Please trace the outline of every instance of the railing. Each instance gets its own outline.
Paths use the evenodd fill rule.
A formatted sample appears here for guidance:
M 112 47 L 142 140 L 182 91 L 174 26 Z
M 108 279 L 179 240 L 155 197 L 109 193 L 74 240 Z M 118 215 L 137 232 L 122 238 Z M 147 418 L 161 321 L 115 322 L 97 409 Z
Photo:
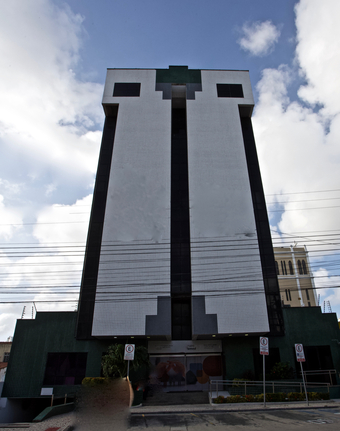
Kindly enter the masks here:
M 225 380 L 210 380 L 210 398 L 229 393 L 229 395 L 248 395 L 252 394 L 255 395 L 263 393 L 263 381 Z M 266 393 L 275 393 L 282 392 L 286 393 L 293 392 L 304 392 L 303 382 L 270 381 L 266 381 L 265 384 Z M 330 383 L 323 383 L 311 382 L 306 384 L 307 392 L 329 392 Z
M 328 383 L 332 385 L 336 384 L 336 380 L 337 372 L 334 368 L 329 370 L 317 370 L 303 371 L 304 377 L 305 377 L 305 381 L 308 382 L 308 378 L 313 377 L 314 379 L 318 379 L 320 381 Z

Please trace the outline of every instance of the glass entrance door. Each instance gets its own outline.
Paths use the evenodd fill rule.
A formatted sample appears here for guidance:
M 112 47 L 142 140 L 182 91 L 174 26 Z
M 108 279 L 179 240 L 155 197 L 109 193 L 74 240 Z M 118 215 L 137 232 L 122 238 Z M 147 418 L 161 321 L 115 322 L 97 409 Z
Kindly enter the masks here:
M 218 379 L 222 379 L 222 360 L 221 355 L 188 355 L 182 356 L 178 355 L 166 356 L 151 356 L 150 360 L 153 365 L 153 369 L 150 376 L 150 384 L 165 392 L 186 391 L 209 391 L 209 378 Z

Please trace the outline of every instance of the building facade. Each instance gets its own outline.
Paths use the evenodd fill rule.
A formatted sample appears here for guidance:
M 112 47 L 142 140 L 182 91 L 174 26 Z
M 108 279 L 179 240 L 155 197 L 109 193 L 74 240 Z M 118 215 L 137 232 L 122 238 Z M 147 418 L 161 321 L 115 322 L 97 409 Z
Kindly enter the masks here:
M 296 307 L 313 306 L 319 305 L 317 299 L 314 282 L 309 260 L 308 253 L 305 247 L 275 247 L 274 250 L 276 270 L 280 289 L 282 303 L 286 306 Z
M 37 313 L 35 319 L 18 320 L 3 395 L 20 406 L 22 399 L 41 400 L 45 389 L 53 390 L 55 398 L 74 397 L 83 377 L 100 377 L 102 356 L 113 343 L 141 345 L 147 347 L 153 366 L 146 377 L 168 391 L 207 390 L 209 379 L 234 379 L 252 375 L 258 380 L 262 372 L 262 357 L 259 353 L 259 336 L 269 336 L 269 355 L 266 359 L 268 370 L 277 362 L 289 362 L 298 377 L 300 366 L 295 360 L 294 343 L 303 343 L 306 355 L 305 370 L 336 370 L 337 383 L 340 367 L 339 329 L 335 313 L 322 314 L 319 307 L 308 306 L 308 296 L 314 295 L 304 283 L 310 276 L 310 266 L 299 248 L 276 250 L 276 266 L 251 121 L 253 100 L 248 71 L 191 70 L 184 66 L 170 66 L 169 69 L 108 69 L 102 104 L 106 115 L 93 198 L 78 308 L 77 312 Z M 292 307 L 294 291 L 303 293 L 296 303 L 307 307 Z M 281 302 L 286 290 L 291 289 L 292 300 Z M 297 290 L 284 285 L 286 278 Z M 129 375 L 136 382 L 140 377 Z M 289 262 L 294 266 L 292 275 Z
M 226 336 L 270 333 L 283 334 L 283 320 L 268 221 L 250 116 L 254 105 L 248 71 L 191 70 L 184 66 L 170 66 L 169 69 L 135 69 L 131 70 L 109 69 L 104 90 L 103 105 L 106 117 L 93 202 L 79 304 L 77 339 L 87 339 L 93 337 L 147 337 L 151 341 L 185 341 L 221 339 Z

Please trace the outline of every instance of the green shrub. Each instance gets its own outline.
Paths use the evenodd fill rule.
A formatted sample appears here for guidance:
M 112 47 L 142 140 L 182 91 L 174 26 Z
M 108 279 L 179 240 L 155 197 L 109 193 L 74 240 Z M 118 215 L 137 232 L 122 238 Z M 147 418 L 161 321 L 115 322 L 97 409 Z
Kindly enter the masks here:
M 248 379 L 242 378 L 234 378 L 233 381 L 232 387 L 237 387 L 244 386 L 244 384 L 242 382 L 248 381 Z
M 102 377 L 85 377 L 82 381 L 82 385 L 88 387 L 92 387 L 109 383 L 110 379 Z
M 294 377 L 294 371 L 289 362 L 279 362 L 274 365 L 270 371 L 269 375 L 267 377 L 268 380 L 286 380 L 293 379 Z
M 254 402 L 255 400 L 255 399 L 254 395 L 250 394 L 249 395 L 245 395 L 245 397 L 244 397 L 247 403 L 248 402 Z
M 260 394 L 254 395 L 250 394 L 248 395 L 234 395 L 226 397 L 222 396 L 213 399 L 213 402 L 217 404 L 226 403 L 234 403 L 257 402 L 264 402 L 264 395 Z M 280 393 L 266 393 L 266 402 L 274 402 L 297 401 L 305 401 L 305 393 L 295 392 L 291 392 L 287 394 L 282 392 Z M 309 400 L 313 401 L 320 400 L 329 400 L 329 393 L 308 392 L 308 396 Z
M 329 393 L 312 392 L 308 392 L 308 399 L 312 401 L 323 400 L 329 400 L 330 398 Z
M 247 402 L 245 397 L 240 395 L 234 395 L 226 398 L 226 403 L 236 403 Z
M 300 392 L 291 392 L 287 394 L 288 401 L 304 401 L 305 399 L 305 394 Z
M 221 395 L 219 396 L 214 399 L 213 400 L 214 403 L 219 404 L 224 403 L 225 401 L 225 397 Z
M 266 401 L 271 402 L 281 402 L 285 401 L 286 397 L 286 394 L 284 393 L 269 393 L 267 394 L 266 395 Z

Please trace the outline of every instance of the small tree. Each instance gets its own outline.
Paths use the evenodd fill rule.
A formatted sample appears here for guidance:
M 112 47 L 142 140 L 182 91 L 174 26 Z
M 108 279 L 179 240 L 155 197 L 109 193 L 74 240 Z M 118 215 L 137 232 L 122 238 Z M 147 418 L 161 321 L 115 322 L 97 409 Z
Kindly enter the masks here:
M 116 344 L 109 346 L 107 354 L 102 357 L 102 365 L 103 373 L 105 377 L 125 377 L 127 374 L 127 362 L 124 358 L 124 354 L 125 346 L 122 344 Z M 135 350 L 134 359 L 130 364 L 130 369 L 135 371 L 144 365 L 145 366 L 149 366 L 150 362 L 149 363 L 148 353 L 147 349 L 143 346 L 136 346 Z
M 272 368 L 268 377 L 269 380 L 286 380 L 293 379 L 294 377 L 294 371 L 289 362 L 277 362 Z

